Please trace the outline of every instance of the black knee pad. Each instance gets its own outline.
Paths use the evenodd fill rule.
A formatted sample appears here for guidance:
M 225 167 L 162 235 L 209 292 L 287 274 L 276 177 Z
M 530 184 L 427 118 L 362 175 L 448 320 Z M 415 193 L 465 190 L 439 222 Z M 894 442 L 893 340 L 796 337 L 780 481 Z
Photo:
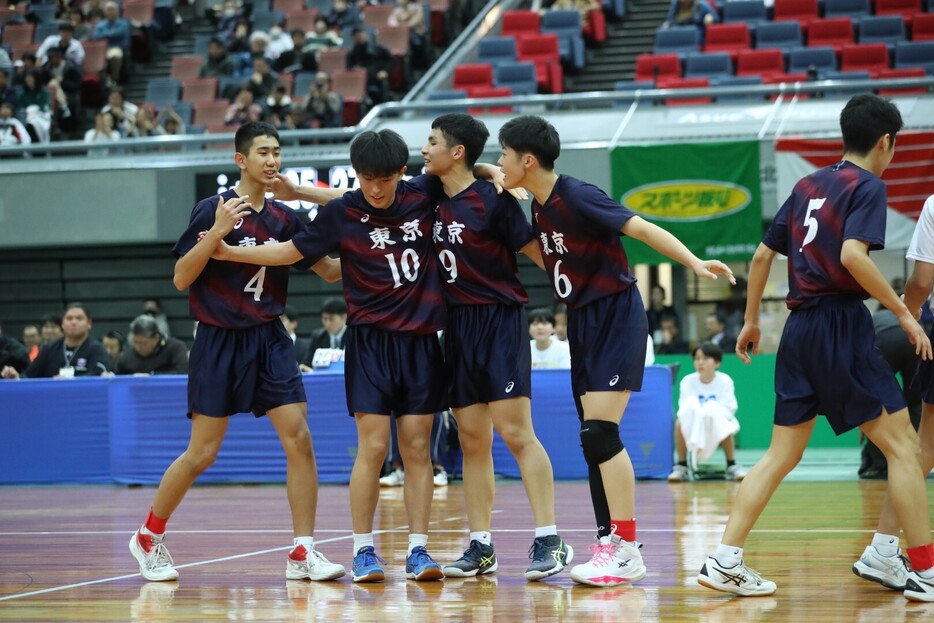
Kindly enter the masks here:
M 581 423 L 580 436 L 584 457 L 588 465 L 596 466 L 609 460 L 624 450 L 624 446 L 619 437 L 619 429 L 618 424 L 612 422 L 600 420 L 587 420 Z

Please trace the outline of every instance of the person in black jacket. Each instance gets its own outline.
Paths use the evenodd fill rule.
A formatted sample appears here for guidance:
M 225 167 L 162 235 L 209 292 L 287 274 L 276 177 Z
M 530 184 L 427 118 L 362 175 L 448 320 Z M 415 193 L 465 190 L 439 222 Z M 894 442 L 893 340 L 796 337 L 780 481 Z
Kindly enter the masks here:
M 0 376 L 6 379 L 17 379 L 21 377 L 38 378 L 68 378 L 78 376 L 98 376 L 107 371 L 108 353 L 102 344 L 90 335 L 92 319 L 87 307 L 82 303 L 73 303 L 67 306 L 62 320 L 63 338 L 50 343 L 42 349 L 34 361 L 21 373 L 11 366 L 7 366 L 0 370 Z
M 130 348 L 125 349 L 118 358 L 114 371 L 117 375 L 140 374 L 188 374 L 188 357 L 186 345 L 178 339 L 164 337 L 155 318 L 147 314 L 136 317 L 130 324 Z
M 389 75 L 393 65 L 393 57 L 388 49 L 371 40 L 368 32 L 361 28 L 354 28 L 352 32 L 354 44 L 347 58 L 347 65 L 349 69 L 361 68 L 367 70 L 367 94 L 374 104 L 383 103 L 389 96 Z
M 30 363 L 28 348 L 23 344 L 12 338 L 2 334 L 2 325 L 0 325 L 0 369 L 10 366 L 18 371 L 24 370 Z

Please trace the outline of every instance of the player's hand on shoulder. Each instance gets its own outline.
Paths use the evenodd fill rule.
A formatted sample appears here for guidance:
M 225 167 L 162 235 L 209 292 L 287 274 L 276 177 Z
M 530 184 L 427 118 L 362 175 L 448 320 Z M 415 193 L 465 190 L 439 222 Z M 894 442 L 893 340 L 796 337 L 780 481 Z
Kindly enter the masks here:
M 717 275 L 725 275 L 732 285 L 736 285 L 736 281 L 732 271 L 726 264 L 718 260 L 707 260 L 701 262 L 694 267 L 695 273 L 700 277 L 710 279 L 717 279 Z
M 298 190 L 298 185 L 296 184 L 285 175 L 278 171 L 272 183 L 269 185 L 268 190 L 272 192 L 274 200 L 283 201 L 291 201 L 299 199 Z
M 751 361 L 750 352 L 754 355 L 758 355 L 758 348 L 761 337 L 761 331 L 759 326 L 755 324 L 745 323 L 736 341 L 735 352 L 742 361 L 748 365 Z
M 219 196 L 218 206 L 215 213 L 215 224 L 211 229 L 222 237 L 231 231 L 241 219 L 245 218 L 250 212 L 250 206 L 248 202 L 249 196 L 236 197 L 232 197 L 224 202 L 223 196 Z

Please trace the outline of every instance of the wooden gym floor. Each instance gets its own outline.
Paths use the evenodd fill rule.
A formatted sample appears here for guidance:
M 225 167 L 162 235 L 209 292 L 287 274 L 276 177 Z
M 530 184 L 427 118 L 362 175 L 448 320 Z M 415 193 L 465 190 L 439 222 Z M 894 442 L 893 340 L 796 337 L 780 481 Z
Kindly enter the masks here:
M 711 481 L 672 485 L 656 482 L 637 485 L 639 532 L 649 575 L 633 587 L 597 589 L 574 585 L 566 571 L 543 582 L 527 583 L 523 575 L 532 538 L 532 520 L 521 482 L 498 482 L 493 528 L 500 569 L 493 576 L 421 583 L 404 580 L 405 518 L 401 489 L 382 490 L 377 519 L 377 551 L 388 561 L 386 583 L 354 586 L 348 576 L 336 582 L 313 583 L 284 580 L 285 556 L 292 539 L 284 486 L 209 486 L 193 488 L 170 523 L 167 542 L 181 573 L 178 583 L 144 583 L 127 549 L 127 540 L 148 511 L 154 489 L 113 486 L 0 487 L 0 621 L 301 621 L 384 622 L 455 621 L 626 622 L 645 621 L 737 622 L 770 621 L 898 623 L 905 621 L 934 621 L 934 604 L 910 604 L 901 595 L 855 577 L 849 569 L 871 537 L 885 487 L 881 482 L 787 482 L 781 486 L 746 546 L 749 564 L 780 585 L 775 596 L 763 598 L 735 598 L 696 586 L 694 578 L 707 553 L 717 545 L 737 484 Z M 457 483 L 435 491 L 429 551 L 442 563 L 457 558 L 467 544 L 463 488 Z M 348 496 L 346 486 L 324 486 L 320 495 L 316 536 L 321 552 L 350 568 L 351 555 Z M 588 559 L 594 524 L 586 482 L 557 484 L 559 531 L 575 549 L 575 563 Z

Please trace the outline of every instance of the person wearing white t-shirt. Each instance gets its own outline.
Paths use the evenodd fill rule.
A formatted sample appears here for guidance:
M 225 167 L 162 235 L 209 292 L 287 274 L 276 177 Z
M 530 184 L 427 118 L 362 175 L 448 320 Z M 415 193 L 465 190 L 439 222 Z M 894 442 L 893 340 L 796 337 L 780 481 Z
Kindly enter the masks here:
M 570 369 L 571 363 L 569 346 L 568 342 L 561 341 L 554 335 L 555 323 L 554 313 L 545 308 L 540 308 L 531 311 L 528 316 L 530 334 L 532 338 L 530 342 L 532 368 Z
M 710 458 L 718 446 L 723 448 L 727 461 L 726 480 L 742 481 L 747 471 L 735 463 L 735 448 L 734 437 L 740 427 L 735 415 L 738 406 L 732 379 L 726 374 L 718 371 L 723 357 L 721 349 L 711 342 L 705 342 L 693 350 L 694 373 L 689 374 L 681 380 L 677 422 L 675 424 L 675 437 L 678 461 L 668 479 L 669 483 L 690 480 L 691 475 L 687 460 L 690 451 L 695 463 Z

